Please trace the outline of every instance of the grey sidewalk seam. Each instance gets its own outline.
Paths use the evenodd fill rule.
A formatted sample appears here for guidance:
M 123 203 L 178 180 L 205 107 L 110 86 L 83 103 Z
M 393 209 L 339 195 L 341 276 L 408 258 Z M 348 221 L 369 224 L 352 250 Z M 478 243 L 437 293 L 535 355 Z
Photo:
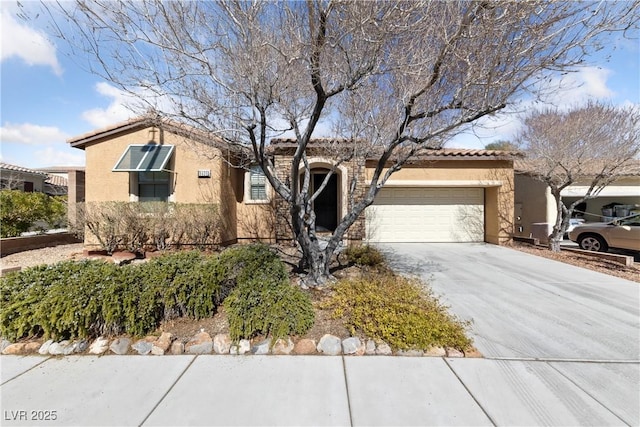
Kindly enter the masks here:
M 496 422 L 477 399 L 461 378 L 458 375 L 448 362 L 446 357 L 441 358 L 445 363 L 452 373 L 460 383 L 475 402 L 489 420 L 491 421 L 492 425 L 496 426 L 498 425 Z
M 18 378 L 28 372 L 41 365 L 52 358 L 52 356 L 49 356 L 45 358 L 39 363 L 20 373 L 13 377 L 1 383 L 0 382 L 0 386 L 2 386 Z
M 139 426 L 143 426 L 147 420 L 164 400 L 174 387 L 180 380 L 196 360 L 198 356 L 196 354 L 192 359 L 179 376 L 162 396 L 145 417 L 139 425 Z
M 353 418 L 352 414 L 351 401 L 349 389 L 348 380 L 346 369 L 345 357 L 343 354 L 341 357 L 342 360 L 343 374 L 345 384 L 347 401 L 347 406 L 349 414 L 349 418 L 350 426 L 353 427 Z

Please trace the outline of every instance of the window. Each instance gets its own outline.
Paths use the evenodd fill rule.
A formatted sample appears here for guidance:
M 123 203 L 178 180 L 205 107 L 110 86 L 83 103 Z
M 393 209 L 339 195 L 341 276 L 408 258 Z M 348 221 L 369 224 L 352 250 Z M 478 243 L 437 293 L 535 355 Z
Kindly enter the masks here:
M 250 167 L 248 174 L 248 182 L 246 182 L 247 193 L 246 191 L 247 200 L 255 202 L 260 201 L 268 201 L 267 188 L 267 182 L 266 177 L 261 167 L 257 165 Z
M 138 201 L 142 202 L 157 201 L 168 201 L 169 195 L 169 185 L 170 177 L 169 172 L 138 172 Z

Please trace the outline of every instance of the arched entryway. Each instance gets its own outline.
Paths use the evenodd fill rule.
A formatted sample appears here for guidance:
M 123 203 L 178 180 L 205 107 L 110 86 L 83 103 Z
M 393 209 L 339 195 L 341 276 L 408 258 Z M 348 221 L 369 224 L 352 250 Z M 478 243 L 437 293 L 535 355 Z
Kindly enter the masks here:
M 314 200 L 313 205 L 314 212 L 316 216 L 316 232 L 333 232 L 336 228 L 342 216 L 346 214 L 345 210 L 347 205 L 346 198 L 346 175 L 347 169 L 343 166 L 338 166 L 337 170 L 330 176 L 326 186 L 320 195 Z M 332 164 L 326 159 L 310 159 L 309 163 L 311 172 L 310 189 L 312 195 L 321 186 L 330 171 Z
M 339 196 L 338 187 L 339 176 L 334 174 L 329 177 L 327 184 L 321 194 L 313 201 L 313 206 L 316 217 L 316 232 L 333 232 L 337 226 L 339 211 L 339 205 L 338 200 Z M 311 193 L 315 193 L 316 190 L 321 187 L 328 173 L 328 169 L 320 168 L 311 170 Z

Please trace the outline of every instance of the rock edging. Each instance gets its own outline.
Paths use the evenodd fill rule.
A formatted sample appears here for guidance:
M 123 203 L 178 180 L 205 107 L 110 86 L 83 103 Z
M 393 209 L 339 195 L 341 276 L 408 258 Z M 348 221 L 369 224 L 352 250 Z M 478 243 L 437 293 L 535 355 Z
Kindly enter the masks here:
M 465 352 L 451 348 L 433 347 L 427 350 L 399 350 L 394 352 L 388 344 L 382 341 L 377 342 L 370 339 L 364 341 L 357 337 L 342 338 L 327 333 L 316 343 L 314 339 L 303 338 L 294 343 L 290 337 L 276 340 L 272 345 L 271 337 L 253 342 L 245 339 L 233 343 L 228 333 L 216 334 L 213 338 L 203 329 L 186 342 L 176 339 L 171 333 L 165 332 L 158 336 L 149 336 L 134 341 L 128 337 L 111 338 L 99 337 L 90 343 L 86 340 L 60 341 L 48 340 L 44 343 L 32 342 L 11 343 L 4 339 L 0 340 L 0 352 L 4 355 L 24 355 L 33 354 L 61 356 L 82 354 L 99 355 L 113 354 L 122 355 L 128 354 L 149 355 L 213 354 L 226 355 L 345 355 L 352 356 L 375 355 L 413 357 L 482 357 L 475 348 Z

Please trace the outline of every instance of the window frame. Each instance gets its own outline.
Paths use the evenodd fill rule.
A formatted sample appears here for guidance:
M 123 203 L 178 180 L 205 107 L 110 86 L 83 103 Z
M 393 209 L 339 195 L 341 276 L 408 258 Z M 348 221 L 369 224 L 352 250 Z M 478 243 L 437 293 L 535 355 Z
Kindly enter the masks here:
M 265 174 L 260 165 L 254 164 L 247 169 L 244 174 L 244 200 L 245 204 L 263 204 L 270 203 L 271 199 L 271 187 Z M 257 199 L 252 198 L 252 191 L 255 186 L 261 187 L 263 185 L 264 187 L 264 192 L 265 198 Z M 256 184 L 252 183 L 252 176 L 257 169 L 259 169 L 261 173 L 262 179 L 264 180 L 264 184 Z

